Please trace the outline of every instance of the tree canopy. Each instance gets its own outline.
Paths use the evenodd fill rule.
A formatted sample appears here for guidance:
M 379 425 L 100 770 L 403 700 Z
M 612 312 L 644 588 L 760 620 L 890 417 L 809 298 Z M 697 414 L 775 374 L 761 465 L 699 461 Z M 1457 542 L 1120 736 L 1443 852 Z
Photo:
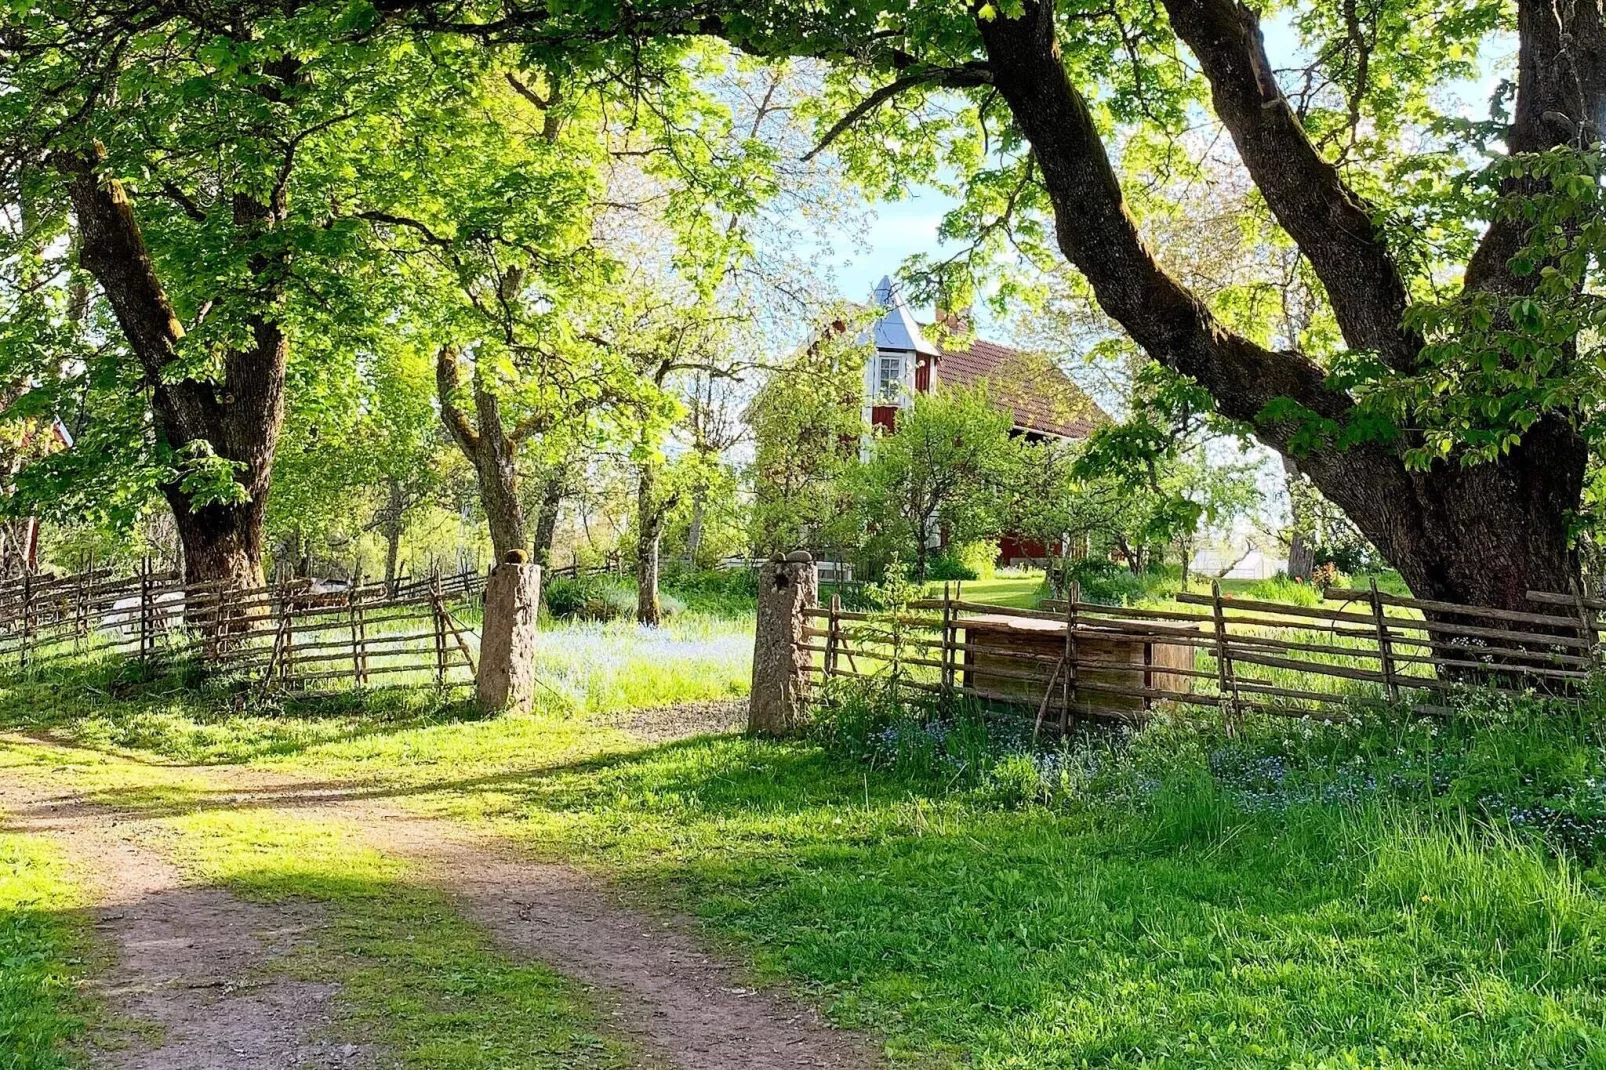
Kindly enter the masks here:
M 1205 398 L 1214 413 L 1286 455 L 1428 597 L 1515 606 L 1530 588 L 1564 589 L 1577 575 L 1577 537 L 1591 522 L 1584 488 L 1600 439 L 1601 128 L 1606 127 L 1606 25 L 1599 0 L 1305 0 L 1253 9 L 1236 0 L 1086 3 L 1075 0 L 988 0 L 933 4 L 582 0 L 557 6 L 511 0 L 445 5 L 428 0 L 234 5 L 40 0 L 7 9 L 1 125 L 7 202 L 16 205 L 17 310 L 3 350 L 40 392 L 119 416 L 102 435 L 170 498 L 183 530 L 246 546 L 277 437 L 283 378 L 261 370 L 413 325 L 494 371 L 495 393 L 551 389 L 536 410 L 594 387 L 583 336 L 562 331 L 557 295 L 600 277 L 582 232 L 611 134 L 641 129 L 643 171 L 694 177 L 701 196 L 667 203 L 662 216 L 701 253 L 727 240 L 727 219 L 773 193 L 774 155 L 705 135 L 729 116 L 699 85 L 700 53 L 712 39 L 769 63 L 804 56 L 825 73 L 818 94 L 796 108 L 864 190 L 884 198 L 930 182 L 958 199 L 942 230 L 962 252 L 909 265 L 916 280 L 1001 301 L 1081 288 L 1124 336 Z M 1211 256 L 1179 264 L 1174 219 L 1203 188 L 1225 211 L 1213 237 L 1273 252 L 1228 285 L 1209 284 Z M 553 346 L 572 343 L 553 380 L 511 375 L 508 362 Z M 1517 46 L 1482 115 L 1466 103 L 1501 41 Z M 144 386 L 153 421 L 126 400 L 131 383 Z M 73 260 L 96 279 L 87 304 Z

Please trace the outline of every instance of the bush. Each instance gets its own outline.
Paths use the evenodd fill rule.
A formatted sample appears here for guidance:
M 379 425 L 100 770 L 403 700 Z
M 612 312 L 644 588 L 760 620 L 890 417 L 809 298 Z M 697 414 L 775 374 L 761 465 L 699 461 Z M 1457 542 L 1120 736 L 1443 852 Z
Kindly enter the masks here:
M 978 572 L 966 564 L 959 556 L 946 552 L 930 562 L 927 571 L 927 579 L 934 581 L 964 581 L 975 580 L 979 578 Z
M 634 584 L 616 577 L 594 576 L 577 579 L 555 579 L 547 584 L 543 596 L 549 613 L 556 618 L 567 619 L 605 621 L 634 618 L 637 607 L 637 593 Z M 685 610 L 685 602 L 660 590 L 660 603 L 665 617 L 676 616 Z
M 559 579 L 551 579 L 544 585 L 543 598 L 548 610 L 554 617 L 565 618 L 577 617 L 586 601 L 589 581 L 585 579 Z
M 1344 542 L 1346 543 L 1316 544 L 1310 547 L 1312 559 L 1316 564 L 1331 563 L 1341 572 L 1352 575 L 1376 570 L 1384 563 L 1374 550 L 1363 542 Z
M 1068 582 L 1080 585 L 1082 600 L 1105 605 L 1120 606 L 1144 597 L 1146 590 L 1143 581 L 1128 570 L 1108 561 L 1089 559 L 1073 563 L 1067 574 Z
M 688 610 L 723 617 L 743 617 L 752 615 L 756 610 L 757 572 L 749 568 L 730 569 L 690 570 L 680 567 L 666 568 L 661 584 L 661 597 L 667 605 L 671 596 Z
M 931 580 L 967 580 L 986 579 L 995 576 L 999 545 L 994 541 L 982 540 L 955 546 L 945 547 L 940 555 L 929 564 L 927 576 Z

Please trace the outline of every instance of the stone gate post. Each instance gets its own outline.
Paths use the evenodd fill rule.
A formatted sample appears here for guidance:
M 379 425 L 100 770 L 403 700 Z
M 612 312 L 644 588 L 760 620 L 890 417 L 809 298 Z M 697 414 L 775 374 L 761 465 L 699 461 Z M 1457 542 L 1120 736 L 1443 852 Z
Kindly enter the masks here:
M 805 721 L 811 653 L 798 649 L 807 620 L 803 611 L 818 605 L 818 575 L 810 553 L 796 550 L 783 558 L 778 555 L 760 569 L 758 581 L 757 616 L 750 705 L 749 730 L 754 733 L 781 736 L 795 734 Z
M 486 586 L 479 662 L 476 681 L 479 706 L 487 712 L 526 712 L 532 704 L 535 686 L 534 657 L 541 592 L 541 567 L 527 562 L 522 552 L 514 551 L 493 569 Z

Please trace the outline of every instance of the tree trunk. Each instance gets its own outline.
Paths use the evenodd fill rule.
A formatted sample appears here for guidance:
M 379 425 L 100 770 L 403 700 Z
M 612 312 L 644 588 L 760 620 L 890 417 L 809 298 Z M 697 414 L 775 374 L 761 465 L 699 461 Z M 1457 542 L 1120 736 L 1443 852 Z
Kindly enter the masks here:
M 659 572 L 662 529 L 667 509 L 655 499 L 656 473 L 651 464 L 642 464 L 638 478 L 638 494 L 636 578 L 638 590 L 637 622 L 641 624 L 656 627 L 662 624 L 662 615 L 659 591 Z
M 437 354 L 437 385 L 442 421 L 467 460 L 473 465 L 493 544 L 496 562 L 506 561 L 510 552 L 525 552 L 525 520 L 519 498 L 519 484 L 514 443 L 503 426 L 498 397 L 477 366 L 474 371 L 472 394 L 476 418 L 472 423 L 456 403 L 461 389 L 461 371 L 456 352 L 447 346 Z
M 1298 489 L 1300 474 L 1297 463 L 1285 455 L 1282 459 L 1290 502 L 1292 535 L 1290 541 L 1287 570 L 1287 575 L 1292 579 L 1308 582 L 1315 566 L 1313 550 L 1307 537 L 1308 518 L 1304 514 Z
M 165 492 L 173 509 L 175 522 L 183 552 L 186 584 L 218 581 L 224 589 L 242 590 L 260 588 L 266 583 L 262 567 L 263 505 L 255 501 L 238 505 L 211 505 L 191 510 L 175 489 L 167 488 Z
M 524 519 L 517 495 L 517 475 L 511 451 L 482 444 L 482 453 L 476 460 L 477 481 L 492 540 L 495 559 L 503 562 L 510 551 L 525 549 Z
M 698 566 L 698 556 L 703 534 L 704 518 L 706 509 L 704 493 L 699 490 L 693 502 L 688 528 L 686 552 L 685 556 L 688 567 L 695 570 Z
M 1568 591 L 1579 573 L 1566 529 L 1581 500 L 1587 446 L 1566 412 L 1546 413 L 1508 455 L 1466 468 L 1452 459 L 1423 472 L 1406 468 L 1398 443 L 1373 441 L 1294 448 L 1314 420 L 1343 429 L 1357 416 L 1354 399 L 1331 384 L 1324 369 L 1299 352 L 1271 350 L 1231 330 L 1157 262 L 1137 231 L 1090 108 L 1064 69 L 1051 0 L 1021 0 L 1018 15 L 977 18 L 995 88 L 1030 144 L 1053 209 L 1059 247 L 1089 280 L 1098 303 L 1156 360 L 1190 377 L 1211 394 L 1221 415 L 1250 424 L 1262 442 L 1297 460 L 1302 471 L 1380 549 L 1418 597 L 1511 609 L 1528 609 L 1527 590 Z M 1230 0 L 1163 0 L 1176 29 L 1200 60 L 1216 105 L 1259 189 L 1322 279 L 1347 345 L 1376 352 L 1392 368 L 1409 372 L 1419 360 L 1421 341 L 1401 323 L 1408 292 L 1369 208 L 1309 141 L 1274 81 L 1252 11 Z M 1553 31 L 1560 8 L 1520 4 L 1521 75 L 1511 144 L 1537 148 L 1547 108 L 1567 117 L 1579 108 L 1557 94 L 1581 83 L 1545 71 L 1574 72 L 1587 81 L 1593 102 L 1606 66 L 1576 72 L 1573 64 L 1600 54 L 1594 45 L 1566 49 Z M 1497 249 L 1515 222 L 1492 224 L 1468 267 L 1468 286 L 1501 292 L 1536 285 L 1540 272 L 1516 280 Z M 1597 43 L 1603 39 L 1597 9 L 1582 3 L 1569 9 L 1573 33 Z M 1267 418 L 1267 406 L 1292 401 L 1305 418 Z M 1551 128 L 1578 129 L 1590 116 L 1580 114 Z
M 544 566 L 550 564 L 550 560 L 558 518 L 567 487 L 567 473 L 561 471 L 550 476 L 545 483 L 531 547 L 532 557 L 535 562 Z
M 226 586 L 261 586 L 263 530 L 273 459 L 283 421 L 283 393 L 289 341 L 280 324 L 268 313 L 247 317 L 253 344 L 224 353 L 221 382 L 169 377 L 184 332 L 156 272 L 126 191 L 115 177 L 103 173 L 104 150 L 97 146 L 91 152 L 55 154 L 55 166 L 65 175 L 80 238 L 80 265 L 99 282 L 149 387 L 154 430 L 159 443 L 176 453 L 197 446 L 234 465 L 246 502 L 197 505 L 177 480 L 160 488 L 172 508 L 183 551 L 186 583 L 221 581 Z M 237 194 L 233 202 L 237 229 L 250 236 L 272 226 L 283 206 L 268 207 Z M 258 296 L 265 308 L 273 307 L 278 297 L 275 264 L 253 260 L 252 271 L 265 280 Z
M 388 481 L 388 495 L 383 524 L 383 530 L 386 541 L 385 580 L 387 587 L 394 583 L 396 577 L 401 537 L 403 532 L 403 518 L 405 511 L 405 501 L 401 481 L 392 476 Z

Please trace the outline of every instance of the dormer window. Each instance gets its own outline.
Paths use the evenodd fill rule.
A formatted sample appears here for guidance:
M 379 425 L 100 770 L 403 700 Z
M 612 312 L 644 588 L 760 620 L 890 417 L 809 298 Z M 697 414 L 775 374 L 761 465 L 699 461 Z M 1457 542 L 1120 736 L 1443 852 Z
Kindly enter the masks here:
M 901 400 L 904 393 L 903 356 L 889 354 L 877 354 L 876 400 L 886 403 L 896 403 Z

